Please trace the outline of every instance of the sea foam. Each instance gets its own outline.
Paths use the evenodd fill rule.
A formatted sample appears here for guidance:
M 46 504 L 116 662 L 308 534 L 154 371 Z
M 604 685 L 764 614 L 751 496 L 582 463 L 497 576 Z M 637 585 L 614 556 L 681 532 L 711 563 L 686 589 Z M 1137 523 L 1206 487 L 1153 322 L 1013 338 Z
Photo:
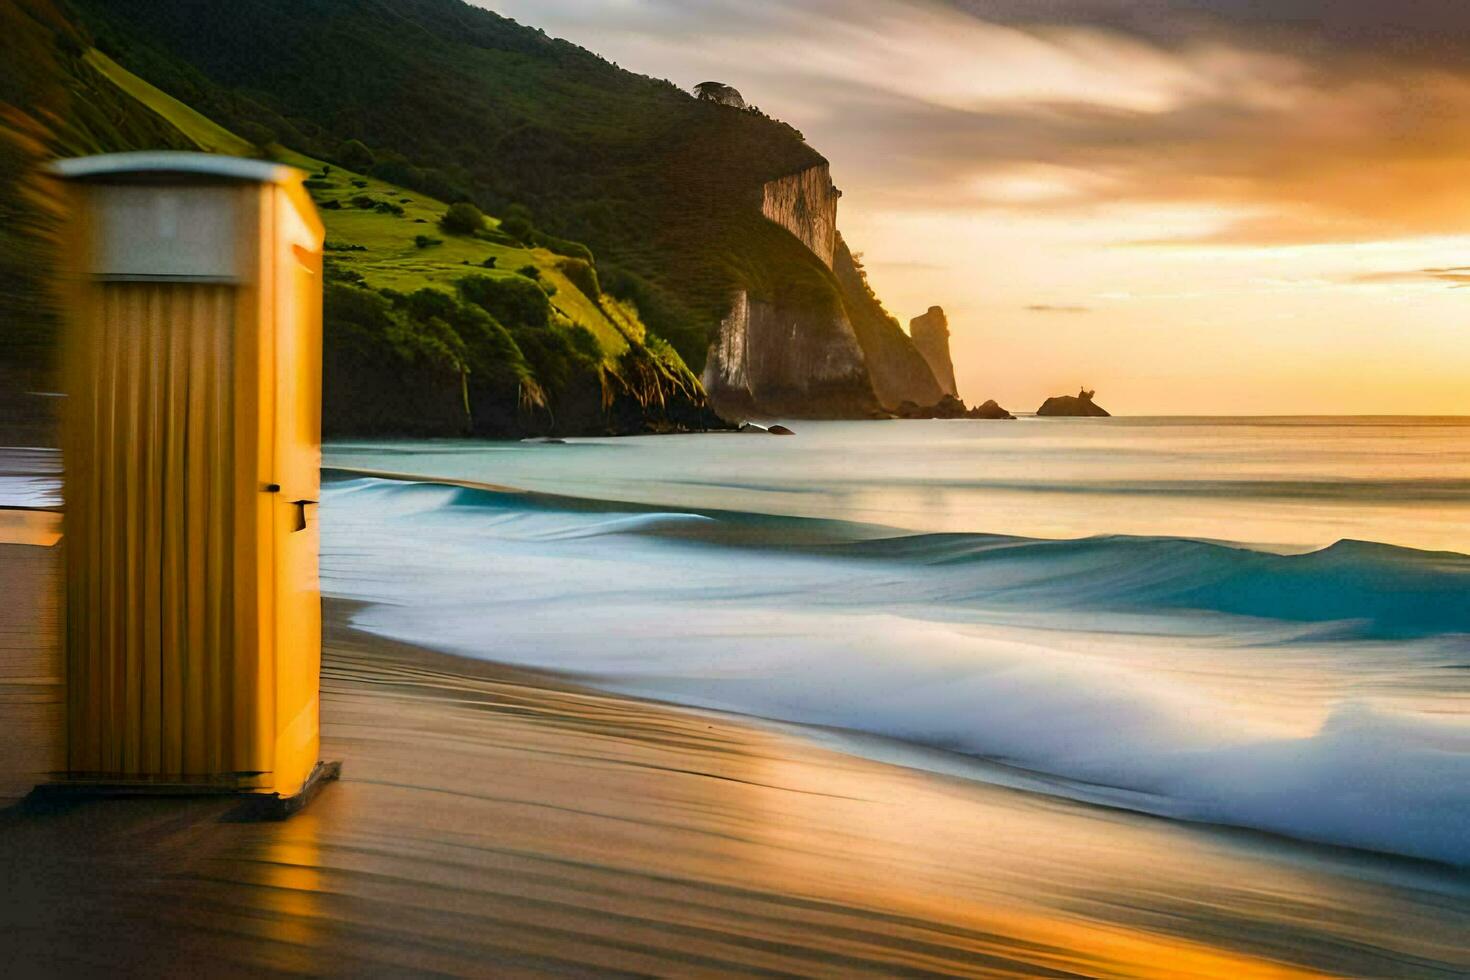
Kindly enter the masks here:
M 1350 542 L 1307 555 L 1277 555 L 1197 540 L 1116 537 L 1053 542 L 992 535 L 901 535 L 868 526 L 732 513 L 692 513 L 437 485 L 352 479 L 325 490 L 323 585 L 330 593 L 374 601 L 355 621 L 369 631 L 470 656 L 564 671 L 611 689 L 802 724 L 855 730 L 978 756 L 1046 775 L 1047 791 L 1176 818 L 1235 825 L 1317 841 L 1470 866 L 1470 725 L 1460 713 L 1467 699 L 1470 558 Z

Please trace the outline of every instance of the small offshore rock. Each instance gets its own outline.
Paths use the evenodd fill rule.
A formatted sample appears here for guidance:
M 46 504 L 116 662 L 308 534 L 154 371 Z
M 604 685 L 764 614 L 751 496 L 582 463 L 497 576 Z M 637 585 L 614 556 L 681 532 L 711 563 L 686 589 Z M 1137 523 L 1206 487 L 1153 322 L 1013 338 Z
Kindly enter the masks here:
M 1015 420 L 1015 416 L 997 403 L 994 399 L 990 399 L 970 410 L 965 417 L 973 419 Z
M 905 419 L 1014 419 L 1012 415 L 992 399 L 973 409 L 967 408 L 962 400 L 952 395 L 945 395 L 938 402 L 931 406 L 919 406 L 911 401 L 903 401 L 892 413 L 894 417 Z
M 1036 415 L 1047 417 L 1110 417 L 1110 413 L 1094 403 L 1093 399 L 1095 391 L 1084 389 L 1076 396 L 1057 396 L 1048 398 L 1038 410 Z

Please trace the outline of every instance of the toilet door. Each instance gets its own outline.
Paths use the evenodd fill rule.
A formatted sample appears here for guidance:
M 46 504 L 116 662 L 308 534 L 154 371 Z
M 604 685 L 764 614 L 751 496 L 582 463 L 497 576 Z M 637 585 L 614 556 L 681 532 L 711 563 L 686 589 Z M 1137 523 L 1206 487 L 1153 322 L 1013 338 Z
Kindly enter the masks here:
M 211 781 L 234 772 L 235 565 L 231 530 L 235 505 L 234 342 L 237 287 L 223 283 L 110 281 L 92 290 L 89 334 L 70 345 L 65 461 L 68 648 L 68 766 L 74 776 L 154 780 Z

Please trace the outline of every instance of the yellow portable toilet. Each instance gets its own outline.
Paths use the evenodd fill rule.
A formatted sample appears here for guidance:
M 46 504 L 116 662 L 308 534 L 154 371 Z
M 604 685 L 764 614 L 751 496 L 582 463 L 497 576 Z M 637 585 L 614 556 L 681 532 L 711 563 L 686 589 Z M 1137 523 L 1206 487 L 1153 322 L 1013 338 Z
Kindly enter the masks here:
M 298 170 L 273 163 L 196 153 L 145 152 L 72 159 L 55 164 L 70 204 L 68 308 L 63 364 L 67 402 L 63 417 L 68 771 L 47 790 L 65 792 L 223 792 L 248 794 L 264 815 L 292 813 L 336 768 L 319 762 L 320 605 L 316 505 L 320 476 L 322 226 Z

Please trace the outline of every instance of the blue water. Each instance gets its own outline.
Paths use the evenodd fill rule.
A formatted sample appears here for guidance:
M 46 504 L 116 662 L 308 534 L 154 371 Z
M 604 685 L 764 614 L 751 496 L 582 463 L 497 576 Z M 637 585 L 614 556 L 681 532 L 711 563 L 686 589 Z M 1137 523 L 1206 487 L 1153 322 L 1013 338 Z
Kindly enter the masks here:
M 1061 422 L 803 424 L 796 438 L 720 435 L 530 444 L 431 443 L 330 446 L 327 465 L 345 468 L 324 489 L 324 589 L 373 604 L 356 616 L 364 629 L 466 655 L 556 670 L 611 689 L 804 725 L 860 732 L 980 758 L 1046 792 L 1186 820 L 1222 823 L 1337 844 L 1470 866 L 1470 501 L 1451 490 L 1470 479 L 1470 424 L 1453 420 L 1252 420 Z M 434 482 L 452 478 L 532 489 L 531 493 Z M 360 470 L 416 475 L 414 481 L 360 476 Z

